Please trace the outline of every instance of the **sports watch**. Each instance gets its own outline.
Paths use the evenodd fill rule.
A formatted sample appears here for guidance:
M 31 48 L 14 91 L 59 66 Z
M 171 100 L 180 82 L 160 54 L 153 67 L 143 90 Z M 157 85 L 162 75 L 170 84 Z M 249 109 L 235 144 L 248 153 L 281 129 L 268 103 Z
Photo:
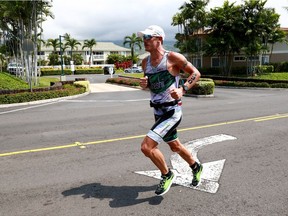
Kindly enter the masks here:
M 181 85 L 185 92 L 186 92 L 190 89 L 184 84 Z

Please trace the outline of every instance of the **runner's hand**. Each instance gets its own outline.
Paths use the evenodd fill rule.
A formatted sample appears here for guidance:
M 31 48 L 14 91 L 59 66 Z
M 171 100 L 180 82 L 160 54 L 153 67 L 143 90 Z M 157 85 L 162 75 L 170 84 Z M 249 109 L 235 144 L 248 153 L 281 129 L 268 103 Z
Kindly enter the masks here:
M 182 98 L 183 94 L 183 89 L 181 88 L 174 88 L 176 89 L 172 89 L 170 92 L 171 97 L 176 100 L 180 100 Z
M 148 84 L 148 77 L 146 76 L 142 78 L 140 78 L 140 85 L 143 89 L 147 88 Z

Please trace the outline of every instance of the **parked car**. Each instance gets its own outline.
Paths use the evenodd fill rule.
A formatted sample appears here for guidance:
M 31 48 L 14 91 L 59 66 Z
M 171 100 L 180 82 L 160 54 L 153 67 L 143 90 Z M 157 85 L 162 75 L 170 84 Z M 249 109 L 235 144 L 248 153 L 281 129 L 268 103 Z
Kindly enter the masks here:
M 106 66 L 103 68 L 104 72 L 105 75 L 109 75 L 110 74 L 110 70 L 114 71 L 113 72 L 114 75 L 115 73 L 115 71 L 113 66 Z
M 128 68 L 127 68 L 123 71 L 126 73 L 135 73 L 133 72 L 139 73 L 143 72 L 142 68 L 140 67 L 132 66 L 134 67 Z
M 7 67 L 7 71 L 12 74 L 16 75 L 17 73 L 17 75 L 23 72 L 24 70 L 24 69 L 20 63 L 9 63 Z

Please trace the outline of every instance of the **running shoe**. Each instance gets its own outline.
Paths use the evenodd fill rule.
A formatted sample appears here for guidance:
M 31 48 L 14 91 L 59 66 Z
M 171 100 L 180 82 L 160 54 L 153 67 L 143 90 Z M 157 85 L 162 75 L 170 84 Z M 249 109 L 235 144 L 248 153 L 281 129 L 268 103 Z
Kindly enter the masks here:
M 162 178 L 158 186 L 157 187 L 155 192 L 157 196 L 161 196 L 168 192 L 173 182 L 173 180 L 175 176 L 173 172 L 171 171 L 170 170 L 171 174 L 169 176 L 165 175 L 165 176 L 163 175 L 161 176 Z
M 198 169 L 196 171 L 192 171 L 193 175 L 193 177 L 191 185 L 195 187 L 200 183 L 201 179 L 201 175 L 203 168 L 202 164 L 199 163 L 198 165 L 199 165 Z

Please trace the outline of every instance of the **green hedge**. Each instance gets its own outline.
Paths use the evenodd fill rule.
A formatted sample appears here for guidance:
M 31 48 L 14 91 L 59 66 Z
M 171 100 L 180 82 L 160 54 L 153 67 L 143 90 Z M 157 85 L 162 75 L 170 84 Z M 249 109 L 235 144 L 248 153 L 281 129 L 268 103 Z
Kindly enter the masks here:
M 84 69 L 80 68 L 82 69 L 76 69 L 73 73 L 78 75 L 81 74 L 102 74 L 104 73 L 103 69 L 96 68 L 92 68 L 90 69 L 88 68 Z M 41 69 L 41 76 L 45 76 L 58 75 L 60 76 L 62 73 L 61 69 Z M 64 69 L 63 71 L 64 75 L 72 75 L 72 73 L 71 69 Z
M 194 87 L 187 92 L 187 94 L 202 95 L 210 95 L 214 93 L 214 89 L 215 85 L 212 79 L 206 78 L 200 78 L 200 79 Z M 105 81 L 109 83 L 114 83 L 127 85 L 132 86 L 140 86 L 140 79 L 138 78 L 129 78 L 120 77 L 116 78 L 109 78 Z
M 53 90 L 41 92 L 27 92 L 12 94 L 6 94 L 0 95 L 0 104 L 4 104 L 19 103 L 34 101 L 48 99 L 56 98 L 74 95 L 81 94 L 85 92 L 86 88 L 82 86 L 77 86 L 68 84 L 64 84 L 62 89 L 58 90 Z
M 249 87 L 266 88 L 288 88 L 288 83 L 276 83 L 258 82 L 252 82 L 236 81 L 218 80 L 214 80 L 216 86 L 223 86 L 240 87 Z
M 288 61 L 284 62 L 272 63 L 270 64 L 273 65 L 274 69 L 274 72 L 288 72 Z
M 196 95 L 212 95 L 214 92 L 215 85 L 212 79 L 208 78 L 200 78 L 197 82 L 195 86 L 194 86 L 190 89 L 189 90 L 186 94 L 189 95 L 189 94 Z M 186 78 L 182 78 L 183 81 L 181 82 L 186 82 Z
M 272 65 L 257 65 L 259 66 L 255 66 L 254 69 L 255 73 L 259 75 L 260 74 L 270 73 L 274 72 L 274 66 Z
M 212 95 L 214 92 L 215 85 L 212 79 L 206 78 L 200 78 L 200 79 L 193 88 L 190 89 L 187 93 L 187 94 L 202 95 Z

